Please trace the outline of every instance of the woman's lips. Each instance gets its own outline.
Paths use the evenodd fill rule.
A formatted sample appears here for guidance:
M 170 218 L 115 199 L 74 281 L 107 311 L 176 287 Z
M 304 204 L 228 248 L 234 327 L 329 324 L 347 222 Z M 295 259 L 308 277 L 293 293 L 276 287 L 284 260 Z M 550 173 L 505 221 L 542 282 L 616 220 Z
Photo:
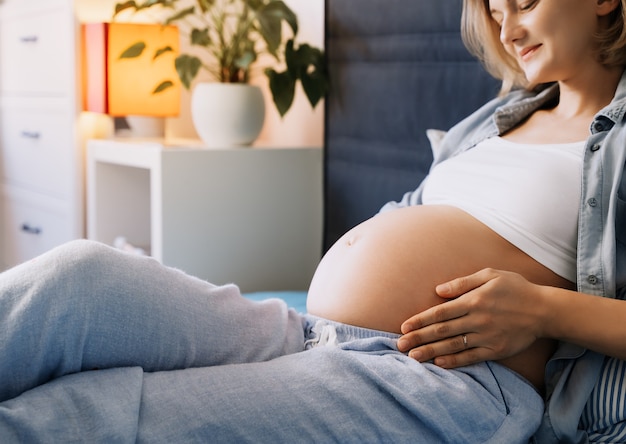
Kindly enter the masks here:
M 526 47 L 519 51 L 519 57 L 523 60 L 525 60 L 531 57 L 534 52 L 541 46 L 540 44 L 532 46 Z

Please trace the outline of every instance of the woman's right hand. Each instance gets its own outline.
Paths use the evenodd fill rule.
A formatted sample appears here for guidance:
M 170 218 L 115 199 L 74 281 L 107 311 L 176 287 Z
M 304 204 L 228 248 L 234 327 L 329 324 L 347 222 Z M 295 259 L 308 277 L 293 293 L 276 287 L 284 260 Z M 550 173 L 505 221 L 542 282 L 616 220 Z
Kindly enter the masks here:
M 543 301 L 545 288 L 530 282 L 517 273 L 490 269 L 484 269 L 474 274 L 456 279 L 439 285 L 436 290 L 438 295 L 451 301 L 433 307 L 410 318 L 401 327 L 403 334 L 398 343 L 399 350 L 422 362 L 434 359 L 435 364 L 445 368 L 453 368 L 489 360 L 503 359 L 521 352 L 543 335 L 543 321 L 548 318 Z

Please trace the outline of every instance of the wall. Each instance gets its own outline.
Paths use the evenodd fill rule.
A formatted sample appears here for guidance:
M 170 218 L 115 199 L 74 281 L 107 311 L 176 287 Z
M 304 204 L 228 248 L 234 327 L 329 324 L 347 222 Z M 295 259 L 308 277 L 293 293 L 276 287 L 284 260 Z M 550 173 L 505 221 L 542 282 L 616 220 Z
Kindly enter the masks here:
M 260 66 L 252 82 L 262 87 L 266 100 L 266 120 L 264 129 L 257 143 L 261 145 L 280 146 L 322 146 L 323 140 L 323 104 L 319 103 L 313 111 L 302 90 L 297 90 L 295 103 L 285 117 L 281 119 L 272 102 L 263 70 Z M 284 0 L 298 16 L 300 28 L 299 33 L 299 40 L 322 48 L 324 37 L 324 0 Z M 79 22 L 110 21 L 113 13 L 115 4 L 122 0 L 78 0 L 77 5 L 77 13 Z M 167 136 L 177 138 L 197 138 L 191 119 L 189 110 L 191 93 L 183 88 L 181 114 L 178 118 L 168 118 L 166 126 Z

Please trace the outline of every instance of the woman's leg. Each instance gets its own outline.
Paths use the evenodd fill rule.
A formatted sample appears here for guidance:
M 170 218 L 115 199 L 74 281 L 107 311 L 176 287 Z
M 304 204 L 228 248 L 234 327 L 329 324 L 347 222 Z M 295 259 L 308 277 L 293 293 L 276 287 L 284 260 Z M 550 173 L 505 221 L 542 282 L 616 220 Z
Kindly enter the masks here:
M 303 330 L 301 317 L 278 300 L 255 304 L 242 297 L 237 287 L 232 285 L 218 287 L 174 269 L 164 267 L 152 258 L 134 256 L 94 242 L 81 240 L 64 245 L 0 275 L 0 401 L 14 397 L 27 390 L 63 375 L 91 369 L 138 366 L 149 372 L 214 365 L 268 360 L 283 354 L 301 351 L 303 347 Z
M 530 385 L 507 369 L 496 364 L 483 364 L 451 371 L 428 364 L 420 364 L 395 350 L 395 338 L 371 338 L 333 347 L 325 346 L 264 362 L 142 374 L 141 369 L 117 369 L 87 372 L 58 379 L 0 405 L 0 434 L 10 443 L 13 436 L 27 437 L 29 441 L 69 442 L 79 437 L 87 442 L 147 442 L 151 443 L 244 442 L 262 443 L 303 442 L 377 443 L 381 442 L 526 443 L 541 420 L 543 409 L 542 399 Z

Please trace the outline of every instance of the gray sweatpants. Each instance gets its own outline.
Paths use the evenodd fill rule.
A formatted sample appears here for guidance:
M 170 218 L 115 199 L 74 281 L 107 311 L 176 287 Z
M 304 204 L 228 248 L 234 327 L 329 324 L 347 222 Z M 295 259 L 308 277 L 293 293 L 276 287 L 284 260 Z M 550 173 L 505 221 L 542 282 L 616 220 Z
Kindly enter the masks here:
M 397 335 L 355 327 L 296 313 L 279 300 L 253 302 L 243 298 L 235 285 L 219 287 L 164 266 L 150 258 L 132 256 L 91 241 L 74 241 L 0 275 L 0 435 L 2 443 L 19 442 L 345 442 L 504 443 L 527 442 L 542 418 L 543 401 L 530 384 L 511 371 L 495 363 L 485 363 L 450 371 L 414 361 L 396 350 Z

